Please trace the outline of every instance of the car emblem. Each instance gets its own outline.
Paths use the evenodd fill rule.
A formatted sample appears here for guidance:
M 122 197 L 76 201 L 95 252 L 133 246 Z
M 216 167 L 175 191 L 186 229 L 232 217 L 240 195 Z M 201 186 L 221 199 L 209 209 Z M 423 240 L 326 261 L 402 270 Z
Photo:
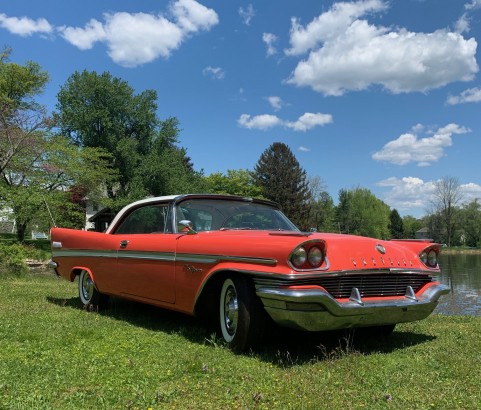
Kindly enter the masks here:
M 383 245 L 379 244 L 376 245 L 376 250 L 382 254 L 385 254 L 386 252 L 385 247 Z

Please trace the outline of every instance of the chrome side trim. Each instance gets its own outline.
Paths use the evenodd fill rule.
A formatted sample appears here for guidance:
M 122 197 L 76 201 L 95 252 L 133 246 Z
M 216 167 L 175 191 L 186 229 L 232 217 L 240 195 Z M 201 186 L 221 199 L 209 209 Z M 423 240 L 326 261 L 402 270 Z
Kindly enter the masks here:
M 59 249 L 52 249 L 52 256 L 56 258 L 61 257 L 90 257 L 113 258 L 117 258 L 117 251 L 103 251 L 87 250 Z
M 130 251 L 126 250 L 110 250 L 100 251 L 92 250 L 52 249 L 52 253 L 53 257 L 83 257 L 106 258 L 131 259 L 148 260 L 155 260 L 185 263 L 216 264 L 222 261 L 227 262 L 234 262 L 272 266 L 277 265 L 277 260 L 268 258 L 247 257 L 223 255 L 195 254 L 176 254 L 172 252 Z
M 319 270 L 313 271 L 310 273 L 295 273 L 285 274 L 265 272 L 258 272 L 257 276 L 262 279 L 265 279 L 265 284 L 270 283 L 267 281 L 277 282 L 288 285 L 293 281 L 326 278 L 355 275 L 378 274 L 411 274 L 415 275 L 418 274 L 433 275 L 433 272 L 425 270 L 419 269 L 386 268 L 380 268 L 376 269 L 366 269 L 348 270 L 330 271 L 328 272 Z

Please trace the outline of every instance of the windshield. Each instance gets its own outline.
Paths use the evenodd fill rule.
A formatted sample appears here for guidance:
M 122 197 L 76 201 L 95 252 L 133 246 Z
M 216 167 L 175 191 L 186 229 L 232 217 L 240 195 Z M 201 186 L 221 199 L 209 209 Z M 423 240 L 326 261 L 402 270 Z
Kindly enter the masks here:
M 176 219 L 177 223 L 183 220 L 187 220 L 191 222 L 192 227 L 195 231 L 232 230 L 250 229 L 255 230 L 268 230 L 299 231 L 297 227 L 277 208 L 264 204 L 247 201 L 242 201 L 219 199 L 189 199 L 182 202 L 176 206 Z

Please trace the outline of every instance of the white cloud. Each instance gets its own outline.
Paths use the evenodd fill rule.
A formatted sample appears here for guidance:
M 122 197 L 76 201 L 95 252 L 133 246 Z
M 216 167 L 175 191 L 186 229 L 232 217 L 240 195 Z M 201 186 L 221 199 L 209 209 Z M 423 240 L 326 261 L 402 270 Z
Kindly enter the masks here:
M 291 23 L 290 40 L 291 48 L 285 51 L 287 55 L 299 55 L 304 53 L 311 49 L 317 48 L 318 45 L 330 40 L 334 40 L 338 39 L 344 35 L 347 28 L 360 17 L 370 12 L 379 12 L 387 9 L 387 5 L 381 0 L 370 0 L 349 3 L 347 2 L 334 3 L 330 10 L 313 19 L 306 27 L 302 27 L 297 18 L 292 18 Z
M 275 111 L 277 111 L 281 109 L 282 107 L 286 105 L 279 96 L 270 96 L 265 98 L 269 101 L 269 103 Z
M 460 187 L 463 197 L 463 201 L 462 201 L 464 204 L 469 203 L 475 200 L 476 199 L 481 200 L 481 186 L 475 183 L 468 183 L 466 184 L 462 184 Z
M 58 28 L 62 35 L 64 39 L 73 45 L 82 50 L 91 49 L 96 42 L 106 40 L 106 35 L 103 24 L 93 18 L 86 24 L 85 28 L 79 28 L 69 27 L 63 26 Z
M 242 114 L 238 120 L 238 124 L 242 127 L 250 129 L 255 129 L 266 130 L 271 128 L 282 124 L 282 120 L 280 120 L 277 116 L 268 114 L 260 115 L 252 117 L 248 114 Z
M 432 199 L 436 181 L 424 181 L 419 178 L 410 176 L 401 178 L 391 177 L 377 183 L 381 188 L 386 188 L 387 192 L 384 195 L 383 200 L 391 207 L 408 213 L 416 210 L 421 213 L 429 208 Z M 475 183 L 460 184 L 460 189 L 463 199 L 462 203 L 469 203 L 477 198 L 481 198 L 481 186 Z
M 311 150 L 312 149 L 302 146 L 301 145 L 298 149 L 298 151 L 305 152 L 310 152 Z
M 296 131 L 307 131 L 317 126 L 323 126 L 327 124 L 332 123 L 333 121 L 332 115 L 328 114 L 316 113 L 304 113 L 296 122 L 287 122 L 285 123 L 287 127 L 292 129 Z
M 217 13 L 212 9 L 206 7 L 194 0 L 178 0 L 170 4 L 170 9 L 178 26 L 181 28 L 183 33 L 190 33 L 202 30 L 208 30 L 219 22 Z
M 471 20 L 471 14 L 472 10 L 475 10 L 481 8 L 481 0 L 473 0 L 469 3 L 465 3 L 464 7 L 466 11 L 457 21 L 455 26 L 458 33 L 469 32 L 471 28 L 470 26 Z
M 471 2 L 465 4 L 465 8 L 466 10 L 477 9 L 481 8 L 481 0 L 471 0 Z
M 419 123 L 411 132 L 402 135 L 396 139 L 385 144 L 381 150 L 373 154 L 372 158 L 377 161 L 387 162 L 399 165 L 405 165 L 414 161 L 419 166 L 428 166 L 437 161 L 445 155 L 443 150 L 452 145 L 452 136 L 455 134 L 464 134 L 472 131 L 467 128 L 454 124 L 450 124 L 435 131 L 432 136 L 422 138 L 418 138 L 415 130 L 420 130 Z
M 267 56 L 271 56 L 276 54 L 277 50 L 274 46 L 274 44 L 277 40 L 277 36 L 271 33 L 263 33 L 263 40 L 267 47 Z
M 418 209 L 425 209 L 428 207 L 431 196 L 434 191 L 434 182 L 425 182 L 421 179 L 416 177 L 404 177 L 400 179 L 395 177 L 391 177 L 377 183 L 378 186 L 389 189 L 387 193 L 384 195 L 383 200 L 390 206 L 400 211 L 408 211 Z
M 333 121 L 331 114 L 313 113 L 304 113 L 296 122 L 286 121 L 274 115 L 266 114 L 256 116 L 252 116 L 248 114 L 242 114 L 238 120 L 238 124 L 242 127 L 250 129 L 255 129 L 266 130 L 277 126 L 281 126 L 292 129 L 295 131 L 307 131 L 317 126 L 323 126 Z
M 202 72 L 204 76 L 209 76 L 213 79 L 224 79 L 225 77 L 225 73 L 223 69 L 219 67 L 213 67 L 209 66 L 205 68 L 204 68 Z
M 250 25 L 251 19 L 255 16 L 255 12 L 254 8 L 252 4 L 249 4 L 246 8 L 240 7 L 238 11 L 240 16 L 242 20 L 245 25 Z
M 37 33 L 42 34 L 50 34 L 53 32 L 53 28 L 47 20 L 43 18 L 40 18 L 36 20 L 31 19 L 27 17 L 10 17 L 0 12 L 0 27 L 4 28 L 13 34 L 19 35 L 23 37 L 27 37 Z
M 464 103 L 476 103 L 481 101 L 481 88 L 477 87 L 475 88 L 468 89 L 464 91 L 458 96 L 449 96 L 447 100 L 447 104 L 452 105 L 454 105 Z
M 390 28 L 372 25 L 366 19 L 360 19 L 370 13 L 378 13 L 387 9 L 387 3 L 380 0 L 367 0 L 350 3 L 335 3 L 330 10 L 320 15 L 303 28 L 297 19 L 292 19 L 290 42 L 292 47 L 285 51 L 287 55 L 296 56 L 308 52 L 308 57 L 298 63 L 287 82 L 299 86 L 307 86 L 326 95 L 339 96 L 348 91 L 357 91 L 366 89 L 372 85 L 380 85 L 394 93 L 411 92 L 418 91 L 423 92 L 443 86 L 454 81 L 470 81 L 478 71 L 476 59 L 477 41 L 473 38 L 466 40 L 461 34 L 444 30 L 438 30 L 431 33 L 415 33 L 402 28 Z
M 84 28 L 76 27 L 60 27 L 59 31 L 65 40 L 83 50 L 91 48 L 97 42 L 103 42 L 107 44 L 109 55 L 114 62 L 127 67 L 133 67 L 150 62 L 160 57 L 168 58 L 173 51 L 180 47 L 181 43 L 193 33 L 203 30 L 208 30 L 219 22 L 218 16 L 214 10 L 208 8 L 193 0 L 178 0 L 170 4 L 169 10 L 172 21 L 160 14 L 134 13 L 120 12 L 103 15 L 106 22 L 102 23 L 94 19 L 90 20 Z

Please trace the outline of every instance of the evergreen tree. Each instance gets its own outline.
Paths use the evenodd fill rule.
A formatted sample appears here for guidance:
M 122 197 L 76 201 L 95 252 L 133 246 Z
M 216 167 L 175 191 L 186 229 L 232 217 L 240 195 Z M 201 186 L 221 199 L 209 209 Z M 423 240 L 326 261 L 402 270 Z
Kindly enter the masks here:
M 404 230 L 403 221 L 398 212 L 396 209 L 393 209 L 390 214 L 390 220 L 389 227 L 391 235 L 391 238 L 396 239 L 402 239 L 404 236 Z
M 297 160 L 287 145 L 278 142 L 272 144 L 269 148 L 265 150 L 259 159 L 255 167 L 254 174 L 256 183 L 262 190 L 262 195 L 266 198 L 277 202 L 281 207 L 283 211 L 296 225 L 302 229 L 308 229 L 308 222 L 310 207 L 310 193 L 306 173 L 300 166 Z

